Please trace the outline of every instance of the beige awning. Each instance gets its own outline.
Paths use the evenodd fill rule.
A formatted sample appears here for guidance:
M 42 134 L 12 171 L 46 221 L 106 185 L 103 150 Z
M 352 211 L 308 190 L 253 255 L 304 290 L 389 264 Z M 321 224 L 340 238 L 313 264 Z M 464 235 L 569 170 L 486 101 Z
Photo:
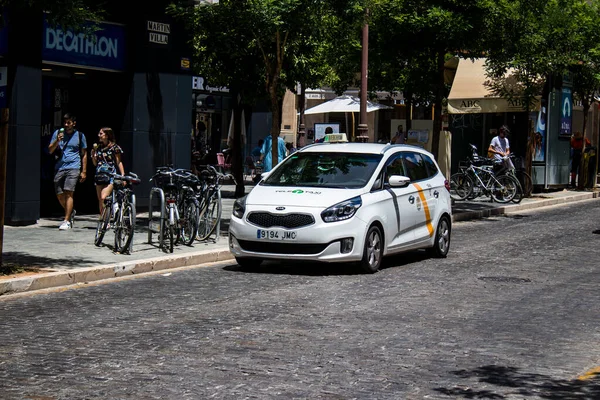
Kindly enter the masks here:
M 448 97 L 448 114 L 457 114 L 488 113 L 521 112 L 525 111 L 521 99 L 515 99 L 509 100 L 493 95 L 485 84 L 489 79 L 486 74 L 485 67 L 485 58 L 480 58 L 473 61 L 466 59 L 460 59 L 458 65 L 450 93 Z

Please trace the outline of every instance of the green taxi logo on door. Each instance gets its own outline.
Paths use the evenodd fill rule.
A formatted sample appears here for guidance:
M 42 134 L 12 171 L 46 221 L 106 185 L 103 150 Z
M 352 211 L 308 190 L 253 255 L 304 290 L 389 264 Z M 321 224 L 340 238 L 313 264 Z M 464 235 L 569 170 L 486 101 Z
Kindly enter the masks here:
M 297 190 L 293 190 L 292 193 L 296 194 L 300 194 L 304 193 L 304 191 L 299 189 L 295 189 Z

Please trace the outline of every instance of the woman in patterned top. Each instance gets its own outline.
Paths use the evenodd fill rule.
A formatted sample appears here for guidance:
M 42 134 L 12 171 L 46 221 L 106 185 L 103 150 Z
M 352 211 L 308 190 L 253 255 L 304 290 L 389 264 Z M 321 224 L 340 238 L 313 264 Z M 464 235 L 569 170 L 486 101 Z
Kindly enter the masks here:
M 107 126 L 99 130 L 98 136 L 100 144 L 95 143 L 91 152 L 91 156 L 93 163 L 96 167 L 95 179 L 97 196 L 99 203 L 100 216 L 102 215 L 104 204 L 104 200 L 111 195 L 113 188 L 113 183 L 109 173 L 117 173 L 117 168 L 121 176 L 125 174 L 121 156 L 123 152 L 121 148 L 116 144 L 115 137 L 113 130 Z

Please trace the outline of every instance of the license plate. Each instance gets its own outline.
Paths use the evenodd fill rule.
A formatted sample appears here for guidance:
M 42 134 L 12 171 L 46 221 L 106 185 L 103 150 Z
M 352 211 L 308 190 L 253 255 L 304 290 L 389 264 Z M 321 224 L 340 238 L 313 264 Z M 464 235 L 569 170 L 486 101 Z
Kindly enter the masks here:
M 265 240 L 280 241 L 295 241 L 297 238 L 297 231 L 268 230 L 263 230 L 259 229 L 257 232 L 257 239 Z

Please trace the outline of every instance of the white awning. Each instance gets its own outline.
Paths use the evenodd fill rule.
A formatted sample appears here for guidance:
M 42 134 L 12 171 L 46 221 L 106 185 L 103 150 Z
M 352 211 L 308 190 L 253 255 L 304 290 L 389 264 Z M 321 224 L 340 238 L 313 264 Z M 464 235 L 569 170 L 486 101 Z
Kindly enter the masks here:
M 488 113 L 521 112 L 525 111 L 522 100 L 520 99 L 514 99 L 510 100 L 495 96 L 484 83 L 491 79 L 486 76 L 485 65 L 486 58 L 480 58 L 473 61 L 466 59 L 460 59 L 448 99 L 448 114 L 457 114 Z M 538 101 L 537 108 L 530 111 L 535 111 L 540 106 Z
M 343 95 L 308 109 L 304 113 L 305 115 L 336 112 L 360 112 L 360 99 L 353 96 Z M 377 103 L 373 103 L 367 100 L 367 113 L 382 109 L 391 109 L 392 107 Z

